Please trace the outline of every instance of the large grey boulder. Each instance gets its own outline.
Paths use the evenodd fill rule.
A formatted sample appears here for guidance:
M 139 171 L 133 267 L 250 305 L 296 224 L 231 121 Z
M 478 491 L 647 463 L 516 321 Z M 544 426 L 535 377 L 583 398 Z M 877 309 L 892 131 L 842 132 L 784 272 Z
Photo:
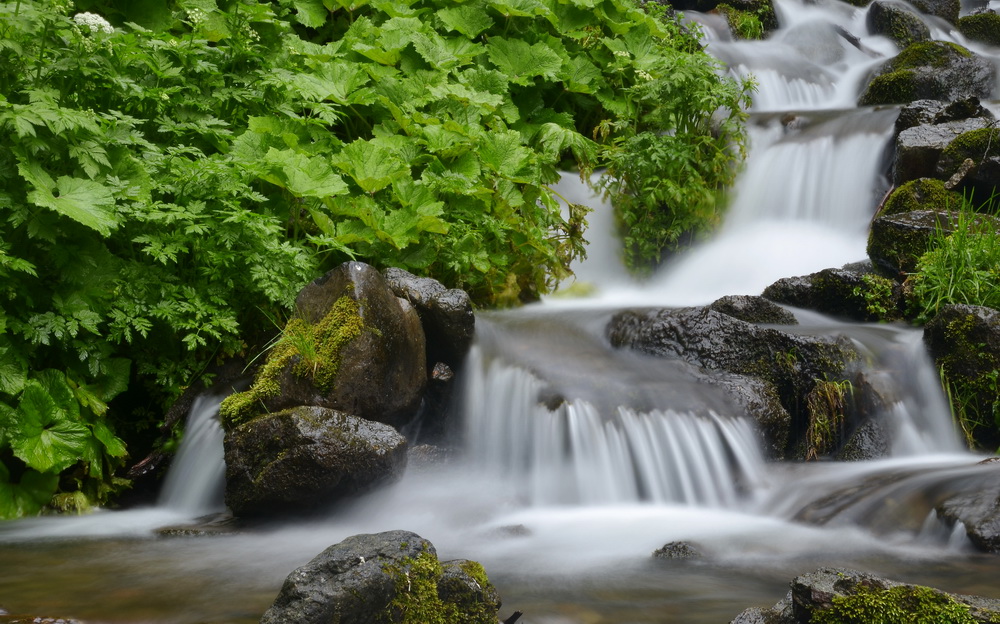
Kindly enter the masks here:
M 227 481 L 226 502 L 235 515 L 242 516 L 278 515 L 313 511 L 328 506 L 338 499 L 363 493 L 380 484 L 396 479 L 405 469 L 407 442 L 393 427 L 325 408 L 304 406 L 260 416 L 227 432 L 224 443 Z
M 981 117 L 966 119 L 931 125 L 919 125 L 900 132 L 897 138 L 895 158 L 893 170 L 893 181 L 897 185 L 920 178 L 938 176 L 938 163 L 943 152 L 958 136 L 966 132 L 990 127 L 996 121 L 991 118 Z
M 433 545 L 415 533 L 404 531 L 391 531 L 383 533 L 355 535 L 327 549 L 306 564 L 289 574 L 272 606 L 262 615 L 261 624 L 364 624 L 406 622 L 447 622 L 457 624 L 496 624 L 500 599 L 479 563 L 462 560 L 440 563 Z
M 822 380 L 844 379 L 849 363 L 860 357 L 848 339 L 798 335 L 745 322 L 710 308 L 695 308 L 623 311 L 614 315 L 606 327 L 606 335 L 613 346 L 667 358 L 677 358 L 710 371 L 718 371 L 759 379 L 770 386 L 791 418 L 790 430 L 800 435 L 807 430 L 812 417 L 806 398 Z M 789 447 L 802 448 L 801 441 L 787 437 L 790 433 L 787 429 L 783 434 L 789 442 Z M 844 440 L 829 441 L 832 448 L 839 446 Z M 848 422 L 843 432 L 848 436 L 852 427 Z M 766 392 L 756 396 L 766 400 Z M 774 441 L 768 441 L 764 446 L 771 446 Z
M 911 4 L 922 13 L 940 18 L 945 20 L 952 24 L 956 24 L 959 17 L 961 6 L 960 0 L 911 0 Z
M 409 303 L 395 296 L 380 273 L 370 265 L 348 261 L 306 286 L 296 298 L 297 317 L 289 322 L 248 391 L 227 398 L 220 410 L 224 426 L 231 427 L 261 414 L 304 405 L 327 407 L 370 420 L 400 426 L 409 421 L 420 406 L 427 380 L 424 333 L 417 313 Z
M 989 199 L 1000 184 L 1000 129 L 991 127 L 968 130 L 950 142 L 942 152 L 937 164 L 937 177 L 944 180 L 949 180 L 949 185 L 972 196 L 973 204 L 976 205 Z
M 898 615 L 892 621 L 934 622 L 957 621 L 956 614 L 964 621 L 993 622 L 1000 618 L 1000 600 L 980 597 L 946 593 L 929 587 L 902 583 L 857 570 L 838 568 L 823 568 L 792 579 L 790 593 L 770 609 L 751 608 L 738 615 L 730 624 L 804 624 L 821 615 L 829 622 L 842 621 L 861 622 L 884 618 L 886 609 L 892 608 Z
M 879 68 L 859 98 L 859 105 L 900 104 L 922 99 L 953 101 L 968 97 L 989 98 L 992 94 L 996 79 L 996 68 L 992 62 L 954 43 L 938 41 L 926 41 L 910 45 Z

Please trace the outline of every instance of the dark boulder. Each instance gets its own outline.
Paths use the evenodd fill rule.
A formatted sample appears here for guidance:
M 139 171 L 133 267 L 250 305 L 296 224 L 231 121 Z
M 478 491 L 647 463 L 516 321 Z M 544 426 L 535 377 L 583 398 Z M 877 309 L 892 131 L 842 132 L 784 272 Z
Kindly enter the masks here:
M 875 274 L 870 264 L 859 268 L 826 269 L 809 275 L 782 279 L 767 287 L 762 294 L 765 298 L 784 304 L 814 310 L 825 314 L 862 321 L 893 320 L 901 317 L 902 294 L 897 284 L 886 278 Z
M 950 232 L 953 220 L 958 214 L 954 212 L 938 212 L 927 210 L 921 210 L 905 213 L 880 216 L 873 221 L 868 242 L 867 251 L 874 265 L 883 273 L 901 278 L 915 270 L 919 258 L 929 250 L 932 238 L 942 232 L 946 233 Z
M 901 108 L 894 125 L 894 131 L 896 136 L 904 130 L 920 125 L 929 125 L 940 124 L 974 118 L 982 118 L 993 119 L 994 115 L 987 109 L 982 106 L 979 98 L 970 97 L 948 102 L 937 100 L 917 100 L 905 105 Z
M 1000 475 L 996 475 L 993 484 L 981 487 L 975 491 L 970 491 L 948 499 L 936 507 L 939 517 L 952 525 L 960 521 L 964 525 L 968 538 L 977 549 L 990 553 L 1000 554 Z M 1000 470 L 1000 464 L 994 463 L 992 466 L 985 464 L 983 469 Z
M 931 125 L 919 125 L 900 132 L 897 138 L 893 171 L 893 181 L 897 185 L 920 178 L 939 177 L 939 161 L 945 149 L 963 133 L 989 127 L 996 121 L 987 117 L 976 117 Z M 955 172 L 951 171 L 941 179 L 946 180 Z
M 415 308 L 421 320 L 426 338 L 428 365 L 432 367 L 436 362 L 442 362 L 454 369 L 461 365 L 470 347 L 475 331 L 475 319 L 470 298 L 465 291 L 458 289 L 448 289 L 435 279 L 418 277 L 400 268 L 389 268 L 382 271 L 387 283 L 397 297 L 407 300 Z
M 401 476 L 406 462 L 407 441 L 391 426 L 362 419 L 326 408 L 303 406 L 260 416 L 229 431 L 224 441 L 227 479 L 226 502 L 236 516 L 279 515 L 320 509 L 339 498 L 361 494 L 380 484 Z
M 758 324 L 792 325 L 799 324 L 794 314 L 771 301 L 763 297 L 753 296 L 725 296 L 710 304 L 709 308 L 747 322 Z
M 927 41 L 910 45 L 879 68 L 859 99 L 859 105 L 900 104 L 922 99 L 952 101 L 970 97 L 987 98 L 991 96 L 996 78 L 996 69 L 992 62 L 954 43 L 938 41 Z
M 810 421 L 806 397 L 817 386 L 818 380 L 842 379 L 849 363 L 860 356 L 847 338 L 802 336 L 748 323 L 708 308 L 685 308 L 644 311 L 622 311 L 613 316 L 605 330 L 611 345 L 662 357 L 677 358 L 710 371 L 719 371 L 756 378 L 772 386 L 784 408 L 791 416 L 790 446 L 798 442 L 791 437 L 804 435 Z
M 958 29 L 967 39 L 995 46 L 1000 46 L 1000 14 L 992 10 L 985 10 L 959 18 L 957 22 Z
M 993 196 L 996 187 L 1000 186 L 1000 129 L 991 127 L 970 130 L 955 138 L 944 148 L 937 163 L 937 178 L 950 181 L 949 186 L 963 191 L 972 196 L 973 203 L 983 202 Z
M 696 545 L 686 541 L 677 541 L 667 543 L 662 547 L 654 551 L 652 555 L 654 558 L 679 560 L 694 559 L 698 559 L 703 557 L 702 551 Z
M 953 387 L 953 399 L 957 414 L 977 415 L 964 421 L 978 444 L 993 452 L 1000 444 L 1000 435 L 995 424 L 1000 416 L 997 399 L 1000 389 L 1000 311 L 988 307 L 968 305 L 944 305 L 924 327 L 924 341 L 932 358 Z
M 876 0 L 869 7 L 866 19 L 868 27 L 872 34 L 885 35 L 900 47 L 904 48 L 911 44 L 930 39 L 930 30 L 917 13 L 902 3 L 883 0 Z
M 446 622 L 460 624 L 496 624 L 500 600 L 480 565 L 470 561 L 439 562 L 433 545 L 418 535 L 407 531 L 392 531 L 384 533 L 356 535 L 328 548 L 308 563 L 294 571 L 287 577 L 275 601 L 262 617 L 261 624 L 330 624 L 370 624 L 374 622 Z
M 762 452 L 767 459 L 778 461 L 786 458 L 792 423 L 792 418 L 782 402 L 775 385 L 761 378 L 745 375 L 728 374 L 714 376 L 711 382 L 724 390 L 728 395 L 754 422 L 762 438 Z
M 837 568 L 823 568 L 814 572 L 797 577 L 792 581 L 789 595 L 770 609 L 751 608 L 737 616 L 730 624 L 800 624 L 821 619 L 826 622 L 851 621 L 874 621 L 885 616 L 888 608 L 899 614 L 892 621 L 944 622 L 949 621 L 995 622 L 1000 618 L 1000 600 L 980 597 L 946 593 L 929 587 L 901 583 L 856 570 Z
M 910 3 L 918 10 L 924 14 L 938 17 L 952 24 L 956 23 L 959 17 L 961 6 L 960 0 L 911 0 Z
M 305 287 L 296 298 L 297 317 L 288 323 L 248 391 L 231 395 L 220 409 L 224 426 L 231 427 L 261 414 L 304 405 L 327 407 L 370 420 L 400 426 L 412 419 L 421 402 L 427 379 L 424 335 L 418 315 L 409 303 L 395 296 L 380 273 L 367 264 L 348 261 Z

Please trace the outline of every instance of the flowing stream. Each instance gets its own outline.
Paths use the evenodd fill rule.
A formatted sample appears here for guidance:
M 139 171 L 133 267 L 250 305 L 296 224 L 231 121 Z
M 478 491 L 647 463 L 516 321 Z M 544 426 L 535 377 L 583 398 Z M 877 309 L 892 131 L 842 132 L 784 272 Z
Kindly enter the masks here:
M 439 466 L 414 466 L 395 486 L 333 509 L 325 519 L 205 537 L 157 531 L 221 511 L 222 457 L 215 398 L 196 406 L 158 505 L 147 509 L 100 513 L 78 518 L 39 518 L 0 525 L 0 612 L 80 618 L 90 622 L 198 624 L 255 622 L 274 598 L 286 574 L 332 544 L 355 533 L 408 528 L 433 542 L 443 558 L 465 557 L 482 561 L 505 601 L 502 618 L 518 608 L 527 624 L 726 623 L 747 606 L 769 606 L 783 596 L 792 577 L 824 565 L 845 565 L 948 590 L 998 597 L 999 559 L 973 553 L 961 529 L 938 521 L 933 506 L 943 497 L 997 479 L 997 467 L 976 465 L 979 458 L 963 450 L 916 330 L 903 327 L 847 324 L 801 311 L 796 331 L 846 334 L 865 351 L 894 401 L 884 415 L 892 440 L 890 458 L 872 462 L 781 464 L 765 462 L 756 433 L 744 414 L 687 364 L 611 349 L 603 337 L 604 323 L 620 308 L 705 304 L 724 294 L 757 294 L 774 280 L 864 259 L 867 225 L 888 184 L 883 175 L 895 108 L 858 110 L 852 105 L 870 68 L 896 52 L 891 41 L 867 34 L 865 11 L 834 1 L 777 0 L 781 29 L 764 42 L 732 42 L 712 16 L 701 16 L 713 51 L 734 73 L 756 75 L 760 87 L 751 119 L 751 153 L 725 225 L 714 239 L 675 259 L 651 281 L 638 285 L 618 264 L 610 211 L 570 174 L 559 184 L 564 195 L 592 205 L 590 259 L 577 267 L 578 280 L 595 287 L 589 298 L 554 298 L 518 311 L 479 315 L 476 342 L 464 371 L 455 433 L 456 458 Z M 696 562 L 652 559 L 652 550 L 677 539 L 695 542 L 706 556 Z M 968 43 L 933 21 L 934 37 Z M 862 50 L 837 33 L 837 27 L 860 38 Z

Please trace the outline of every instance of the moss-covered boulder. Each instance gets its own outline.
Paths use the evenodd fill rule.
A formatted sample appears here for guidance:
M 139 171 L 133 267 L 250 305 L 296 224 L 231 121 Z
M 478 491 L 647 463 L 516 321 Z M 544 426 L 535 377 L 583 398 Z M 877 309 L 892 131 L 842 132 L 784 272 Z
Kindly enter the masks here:
M 747 322 L 758 324 L 795 325 L 799 323 L 793 313 L 763 297 L 755 296 L 725 296 L 710 304 L 709 308 Z
M 938 160 L 936 175 L 942 179 L 952 179 L 955 187 L 971 196 L 973 202 L 984 202 L 992 196 L 995 188 L 1000 187 L 1000 130 L 995 127 L 987 127 L 968 131 L 953 139 L 942 152 Z
M 666 309 L 645 311 L 631 310 L 616 313 L 608 323 L 606 333 L 611 345 L 652 355 L 677 358 L 710 371 L 719 371 L 759 379 L 773 389 L 785 410 L 791 416 L 790 431 L 784 431 L 789 449 L 805 449 L 801 441 L 812 420 L 807 397 L 821 379 L 835 383 L 846 378 L 848 366 L 860 356 L 847 338 L 801 336 L 745 322 L 707 307 L 700 308 Z M 830 442 L 830 448 L 838 448 L 843 442 L 840 435 L 850 435 L 855 423 L 851 422 L 835 433 L 837 439 Z
M 904 4 L 897 2 L 882 0 L 876 0 L 869 7 L 866 19 L 869 30 L 874 34 L 885 35 L 900 47 L 904 48 L 912 44 L 930 39 L 930 30 L 917 13 Z
M 970 40 L 1000 47 L 1000 14 L 991 10 L 965 16 L 958 19 L 957 24 L 959 31 Z
M 778 28 L 778 21 L 771 0 L 727 0 L 718 4 L 714 10 L 723 15 L 726 19 L 731 33 L 736 39 L 761 39 Z
M 918 178 L 904 183 L 893 191 L 883 205 L 878 216 L 896 215 L 920 210 L 937 212 L 941 212 L 958 209 L 962 203 L 962 195 L 952 190 L 946 189 L 943 181 L 933 178 Z
M 330 505 L 340 498 L 358 495 L 401 476 L 406 464 L 407 441 L 393 427 L 324 408 L 303 406 L 260 416 L 227 432 L 224 442 L 226 467 L 226 505 L 239 517 L 285 515 L 313 511 Z
M 948 212 L 938 212 L 931 210 L 917 210 L 917 211 L 879 216 L 872 223 L 868 242 L 867 251 L 873 264 L 880 272 L 901 280 L 914 271 L 920 258 L 930 247 L 932 238 L 940 232 L 950 232 L 958 213 L 954 211 Z
M 939 164 L 942 154 L 951 144 L 965 133 L 990 127 L 996 120 L 985 117 L 976 117 L 937 124 L 919 125 L 900 132 L 895 141 L 895 156 L 893 168 L 893 181 L 897 185 L 923 177 L 940 177 L 947 181 L 955 171 L 952 171 L 946 175 L 941 174 Z
M 762 295 L 767 299 L 787 305 L 814 310 L 826 314 L 861 321 L 895 320 L 902 317 L 902 294 L 898 284 L 887 278 L 875 273 L 871 264 L 865 264 L 858 268 L 827 269 L 805 276 L 786 278 L 779 280 L 765 289 Z
M 306 286 L 296 298 L 297 315 L 288 324 L 269 352 L 250 389 L 226 398 L 220 409 L 224 426 L 229 428 L 262 414 L 303 405 L 327 407 L 370 420 L 398 426 L 406 423 L 416 412 L 422 399 L 427 379 L 425 338 L 418 314 L 408 302 L 396 297 L 381 274 L 371 266 L 357 262 L 347 262 Z
M 738 615 L 730 624 L 799 624 L 806 622 L 817 624 L 841 624 L 847 622 L 882 623 L 911 622 L 935 622 L 961 624 L 987 623 L 1000 621 L 1000 600 L 980 597 L 946 593 L 930 587 L 902 583 L 856 570 L 837 568 L 823 568 L 792 580 L 789 595 L 770 609 L 751 608 Z
M 859 105 L 899 104 L 925 99 L 952 101 L 972 96 L 982 98 L 991 97 L 996 77 L 996 68 L 993 63 L 952 42 L 927 41 L 910 45 L 879 68 L 859 98 Z
M 904 130 L 921 125 L 934 125 L 981 117 L 992 120 L 995 116 L 982 105 L 978 97 L 968 97 L 950 102 L 929 99 L 917 100 L 905 105 L 901 108 L 894 125 L 894 139 Z
M 289 574 L 272 606 L 262 615 L 261 624 L 431 624 L 497 624 L 501 600 L 480 564 L 465 560 L 439 562 L 433 544 L 414 533 L 406 531 L 390 531 L 384 533 L 355 535 L 327 549 L 306 564 Z
M 953 406 L 968 434 L 978 445 L 990 451 L 1000 448 L 1000 311 L 988 307 L 968 305 L 947 305 L 942 307 L 924 328 L 924 341 L 931 356 L 951 386 Z

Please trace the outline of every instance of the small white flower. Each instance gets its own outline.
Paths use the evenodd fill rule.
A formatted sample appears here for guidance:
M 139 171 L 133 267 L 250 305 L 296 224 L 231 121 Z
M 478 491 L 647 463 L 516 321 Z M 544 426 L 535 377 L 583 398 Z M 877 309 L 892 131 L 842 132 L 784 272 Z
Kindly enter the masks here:
M 612 51 L 615 56 L 626 58 L 630 58 L 631 56 L 629 52 L 620 50 Z
M 83 12 L 73 16 L 74 23 L 81 27 L 87 26 L 91 32 L 103 32 L 109 34 L 114 33 L 114 28 L 109 22 L 99 15 L 87 12 Z
M 642 79 L 647 81 L 651 81 L 653 79 L 652 75 L 647 72 L 640 69 L 636 71 L 637 76 Z
M 205 12 L 197 8 L 193 8 L 187 12 L 189 20 L 193 26 L 197 26 L 206 20 L 206 16 Z

